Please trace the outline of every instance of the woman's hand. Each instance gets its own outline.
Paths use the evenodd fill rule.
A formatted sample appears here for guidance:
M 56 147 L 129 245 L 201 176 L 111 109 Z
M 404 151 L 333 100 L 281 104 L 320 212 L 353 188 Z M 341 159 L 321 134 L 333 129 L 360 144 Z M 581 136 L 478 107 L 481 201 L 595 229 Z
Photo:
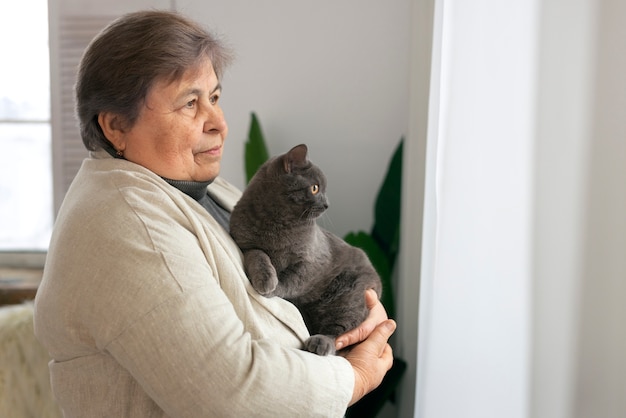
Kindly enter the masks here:
M 365 293 L 365 297 L 366 305 L 369 310 L 369 314 L 365 321 L 356 328 L 337 337 L 335 342 L 337 351 L 341 350 L 341 349 L 365 340 L 379 324 L 388 319 L 387 314 L 382 304 L 378 298 L 377 293 L 372 289 L 368 289 Z
M 343 354 L 353 367 L 355 379 L 353 395 L 349 405 L 353 404 L 375 388 L 379 386 L 386 373 L 391 367 L 393 363 L 393 355 L 391 346 L 387 342 L 389 338 L 395 330 L 397 324 L 392 320 L 385 320 L 374 329 L 365 340 L 350 348 L 347 352 Z
M 348 349 L 338 353 L 346 358 L 352 365 L 355 375 L 355 383 L 351 405 L 375 388 L 380 385 L 385 374 L 391 368 L 393 361 L 393 353 L 388 340 L 395 330 L 396 324 L 394 320 L 389 320 L 386 312 L 375 291 L 370 289 L 365 292 L 365 299 L 369 314 L 365 321 L 356 328 L 341 335 L 336 340 L 336 346 L 337 350 L 348 347 Z

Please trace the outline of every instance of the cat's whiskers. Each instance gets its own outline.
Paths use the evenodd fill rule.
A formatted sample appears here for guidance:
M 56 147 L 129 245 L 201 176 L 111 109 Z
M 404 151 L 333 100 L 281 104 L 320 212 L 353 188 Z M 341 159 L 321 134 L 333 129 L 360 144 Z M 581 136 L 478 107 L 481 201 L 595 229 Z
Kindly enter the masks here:
M 303 219 L 307 219 L 309 218 L 308 213 L 310 212 L 310 208 L 305 208 L 300 215 L 299 219 L 301 220 Z
M 318 219 L 319 219 L 319 224 L 324 228 L 328 230 L 333 230 L 334 228 L 334 224 L 328 212 L 324 212 Z

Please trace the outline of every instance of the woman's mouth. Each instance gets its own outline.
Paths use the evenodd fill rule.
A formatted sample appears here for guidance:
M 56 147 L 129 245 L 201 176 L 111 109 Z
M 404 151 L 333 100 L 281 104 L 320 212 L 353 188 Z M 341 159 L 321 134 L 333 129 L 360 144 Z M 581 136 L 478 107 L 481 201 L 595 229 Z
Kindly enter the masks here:
M 221 155 L 222 147 L 221 145 L 216 145 L 218 146 L 215 146 L 206 150 L 200 152 L 200 154 L 215 156 L 217 156 Z

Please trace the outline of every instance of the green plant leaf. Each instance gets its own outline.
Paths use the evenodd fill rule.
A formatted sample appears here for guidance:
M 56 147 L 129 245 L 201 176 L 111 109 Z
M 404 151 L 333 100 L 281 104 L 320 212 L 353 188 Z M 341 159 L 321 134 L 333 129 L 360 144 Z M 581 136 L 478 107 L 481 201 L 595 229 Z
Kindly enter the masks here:
M 399 247 L 401 202 L 402 178 L 402 164 L 403 146 L 404 138 L 401 138 L 389 164 L 386 175 L 380 189 L 375 203 L 374 224 L 372 230 L 372 236 L 387 255 L 391 270 L 394 266 Z
M 347 243 L 351 245 L 362 249 L 366 254 L 382 280 L 383 289 L 381 301 L 386 310 L 389 317 L 395 317 L 395 307 L 391 279 L 391 270 L 387 256 L 376 241 L 370 235 L 363 231 L 349 233 L 343 238 Z
M 244 158 L 245 162 L 246 184 L 247 184 L 262 164 L 268 160 L 269 156 L 262 130 L 256 114 L 252 111 L 247 143 L 245 143 Z

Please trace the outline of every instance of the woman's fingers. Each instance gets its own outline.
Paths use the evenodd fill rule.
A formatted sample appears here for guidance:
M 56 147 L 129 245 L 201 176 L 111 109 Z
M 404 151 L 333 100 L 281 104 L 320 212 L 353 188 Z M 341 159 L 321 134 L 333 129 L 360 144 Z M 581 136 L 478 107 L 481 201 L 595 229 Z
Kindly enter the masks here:
M 336 339 L 336 349 L 338 350 L 365 340 L 372 332 L 378 324 L 388 319 L 387 314 L 375 291 L 369 288 L 365 293 L 365 301 L 366 305 L 369 310 L 369 314 L 365 321 L 356 328 L 341 335 Z
M 379 324 L 366 340 L 355 346 L 345 356 L 352 366 L 355 374 L 355 384 L 351 404 L 355 402 L 375 388 L 380 385 L 385 374 L 391 367 L 393 363 L 393 354 L 392 349 L 388 342 L 389 337 L 392 335 L 396 328 L 396 323 L 392 320 L 387 320 Z

